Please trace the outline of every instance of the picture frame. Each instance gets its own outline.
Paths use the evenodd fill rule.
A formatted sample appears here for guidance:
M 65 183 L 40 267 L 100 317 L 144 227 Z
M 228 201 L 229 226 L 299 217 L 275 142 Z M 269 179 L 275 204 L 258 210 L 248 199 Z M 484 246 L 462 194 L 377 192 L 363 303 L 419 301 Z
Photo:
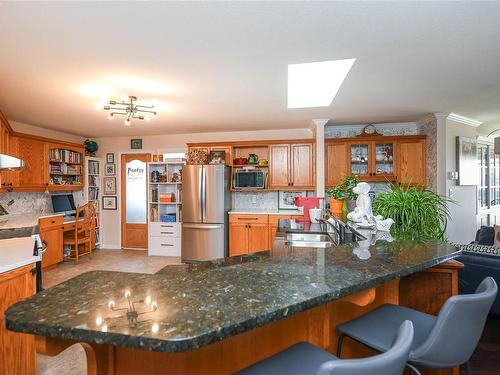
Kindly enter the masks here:
M 278 196 L 278 209 L 291 210 L 297 210 L 298 208 L 295 204 L 295 198 L 298 197 L 306 197 L 308 192 L 304 191 L 279 191 Z
M 106 164 L 105 167 L 105 176 L 115 176 L 116 174 L 116 168 L 115 164 Z
M 117 197 L 115 196 L 103 196 L 102 199 L 102 209 L 105 210 L 117 210 Z
M 131 139 L 130 148 L 133 149 L 142 149 L 142 139 Z
M 477 168 L 476 164 L 477 162 L 477 139 L 458 136 L 456 138 L 456 152 L 458 175 L 458 179 L 457 184 L 461 186 L 473 185 L 477 185 L 478 181 Z
M 106 195 L 116 195 L 116 177 L 104 177 L 103 180 L 103 194 Z
M 114 153 L 106 153 L 106 163 L 111 164 L 115 163 L 114 162 Z
M 208 163 L 211 164 L 225 164 L 225 151 L 223 150 L 213 150 L 215 151 L 210 151 L 208 158 Z

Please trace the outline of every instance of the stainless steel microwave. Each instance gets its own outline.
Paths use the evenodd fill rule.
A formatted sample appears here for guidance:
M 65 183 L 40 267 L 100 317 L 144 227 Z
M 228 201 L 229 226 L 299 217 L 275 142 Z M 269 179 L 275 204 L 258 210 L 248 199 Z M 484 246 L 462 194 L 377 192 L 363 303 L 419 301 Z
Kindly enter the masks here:
M 266 182 L 266 175 L 265 171 L 258 169 L 247 170 L 243 169 L 237 169 L 234 173 L 233 185 L 234 189 L 264 189 Z

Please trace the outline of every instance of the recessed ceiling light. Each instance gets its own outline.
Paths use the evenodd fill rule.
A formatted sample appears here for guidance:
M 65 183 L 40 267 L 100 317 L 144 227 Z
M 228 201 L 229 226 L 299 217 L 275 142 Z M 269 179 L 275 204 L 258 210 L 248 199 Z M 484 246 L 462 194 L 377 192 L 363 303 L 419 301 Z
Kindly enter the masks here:
M 338 91 L 356 59 L 348 59 L 288 65 L 288 108 L 296 108 L 321 107 L 330 106 Z

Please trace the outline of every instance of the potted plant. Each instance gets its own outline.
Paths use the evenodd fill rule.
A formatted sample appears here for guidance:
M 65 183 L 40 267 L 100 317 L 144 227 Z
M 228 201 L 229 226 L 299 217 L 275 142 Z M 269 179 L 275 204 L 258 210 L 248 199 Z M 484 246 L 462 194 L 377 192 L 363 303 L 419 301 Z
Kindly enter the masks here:
M 396 222 L 393 226 L 394 231 L 403 236 L 411 238 L 434 239 L 445 240 L 445 234 L 449 213 L 447 205 L 451 200 L 432 191 L 416 187 L 402 186 L 392 186 L 391 190 L 379 193 L 375 198 L 373 202 L 373 210 L 375 215 L 381 215 L 385 218 L 391 218 Z
M 330 211 L 333 213 L 338 214 L 342 213 L 342 208 L 345 196 L 345 192 L 342 185 L 340 184 L 339 184 L 327 190 L 326 192 L 329 197 L 329 199 Z
M 358 176 L 354 175 L 349 175 L 351 176 L 347 176 L 343 179 L 342 184 L 344 186 L 345 192 L 345 198 L 347 201 L 347 208 L 348 212 L 349 212 L 353 211 L 356 206 L 356 202 L 357 194 L 354 193 L 353 190 L 359 182 L 359 180 Z

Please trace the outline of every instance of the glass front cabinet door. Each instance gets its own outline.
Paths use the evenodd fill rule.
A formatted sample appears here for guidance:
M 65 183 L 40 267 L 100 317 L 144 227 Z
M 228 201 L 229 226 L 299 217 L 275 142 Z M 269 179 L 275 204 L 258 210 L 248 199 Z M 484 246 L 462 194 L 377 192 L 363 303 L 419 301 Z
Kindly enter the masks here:
M 394 152 L 395 146 L 393 142 L 377 142 L 379 141 L 373 143 L 374 159 L 374 166 L 373 170 L 374 176 L 379 176 L 386 177 L 390 179 L 395 176 Z
M 380 181 L 391 181 L 395 179 L 395 143 L 391 141 L 382 141 L 367 141 L 351 142 L 349 148 L 349 153 L 348 160 L 350 165 L 349 170 L 350 174 L 359 176 L 361 180 Z
M 370 165 L 371 161 L 370 142 L 364 142 L 357 143 L 354 142 L 350 144 L 349 155 L 348 159 L 350 164 L 350 173 L 354 175 L 358 175 L 360 177 L 366 177 L 370 175 Z

